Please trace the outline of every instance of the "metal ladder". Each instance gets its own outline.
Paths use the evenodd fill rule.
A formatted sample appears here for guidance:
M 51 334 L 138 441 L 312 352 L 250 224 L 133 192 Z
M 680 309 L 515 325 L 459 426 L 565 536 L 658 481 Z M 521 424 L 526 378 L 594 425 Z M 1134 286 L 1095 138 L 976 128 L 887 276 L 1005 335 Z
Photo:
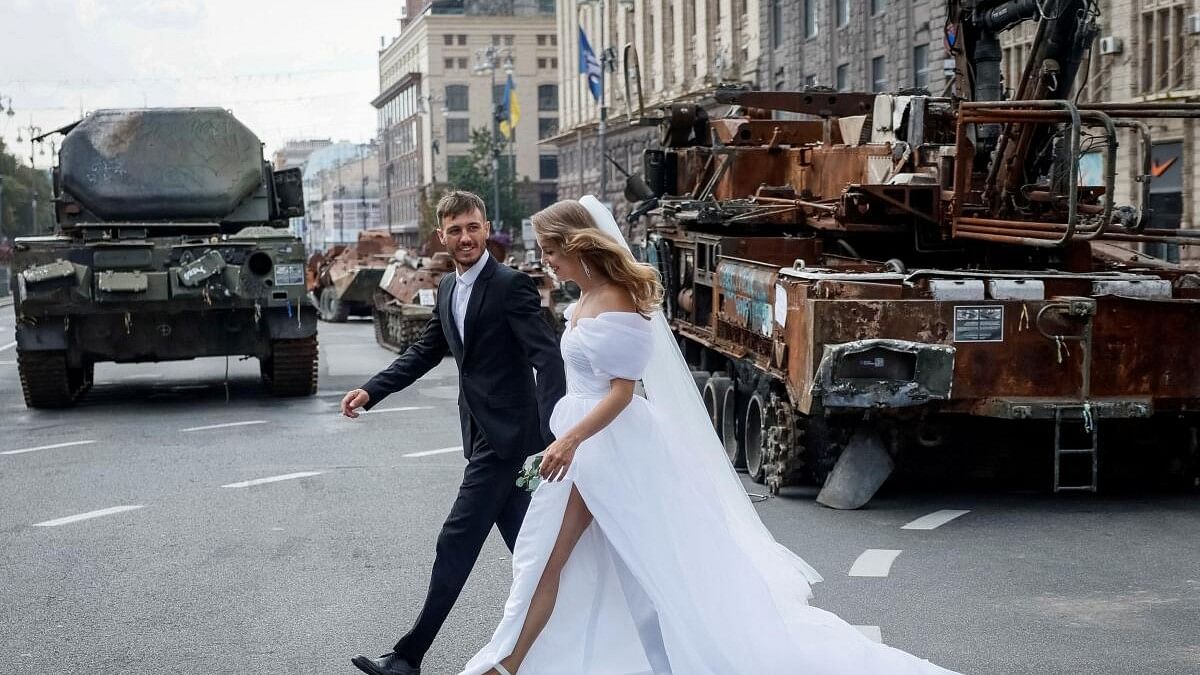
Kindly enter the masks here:
M 1089 405 L 1085 404 L 1077 407 L 1073 406 L 1057 408 L 1055 412 L 1054 475 L 1054 492 L 1069 491 L 1085 491 L 1096 492 L 1098 488 L 1098 426 Z M 1063 456 L 1090 455 L 1091 460 L 1090 483 L 1074 485 L 1062 485 L 1061 480 L 1061 468 Z M 1062 440 L 1064 424 L 1078 424 L 1084 434 L 1090 437 L 1091 441 L 1090 447 L 1063 447 Z M 1078 410 L 1079 418 L 1065 416 L 1064 412 Z

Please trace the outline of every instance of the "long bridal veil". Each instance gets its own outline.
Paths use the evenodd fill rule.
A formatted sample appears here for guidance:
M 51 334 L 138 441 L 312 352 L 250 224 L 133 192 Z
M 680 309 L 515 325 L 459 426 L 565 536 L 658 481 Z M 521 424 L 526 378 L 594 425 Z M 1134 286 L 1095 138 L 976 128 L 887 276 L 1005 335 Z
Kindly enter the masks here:
M 806 603 L 811 594 L 810 584 L 822 581 L 821 576 L 806 562 L 776 541 L 759 518 L 710 421 L 694 379 L 662 311 L 653 315 L 653 338 L 652 354 L 642 382 L 658 423 L 671 441 L 688 450 L 690 462 L 681 467 L 681 474 L 662 479 L 690 482 L 718 503 L 737 546 L 742 550 L 770 588 L 780 611 L 790 602 Z M 628 249 L 628 245 L 610 211 L 595 196 L 588 195 L 579 199 L 600 229 Z

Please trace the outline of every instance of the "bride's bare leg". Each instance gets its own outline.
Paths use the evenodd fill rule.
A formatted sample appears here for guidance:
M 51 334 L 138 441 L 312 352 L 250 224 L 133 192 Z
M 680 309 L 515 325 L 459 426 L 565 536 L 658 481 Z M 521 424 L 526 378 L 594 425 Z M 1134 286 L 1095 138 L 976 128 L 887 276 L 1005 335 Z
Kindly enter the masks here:
M 572 486 L 559 534 L 537 587 L 532 597 L 523 626 L 511 655 L 502 660 L 501 664 L 515 675 L 528 652 L 551 616 L 558 595 L 561 572 L 581 536 L 594 518 L 576 487 Z M 487 675 L 498 675 L 498 671 L 488 670 Z

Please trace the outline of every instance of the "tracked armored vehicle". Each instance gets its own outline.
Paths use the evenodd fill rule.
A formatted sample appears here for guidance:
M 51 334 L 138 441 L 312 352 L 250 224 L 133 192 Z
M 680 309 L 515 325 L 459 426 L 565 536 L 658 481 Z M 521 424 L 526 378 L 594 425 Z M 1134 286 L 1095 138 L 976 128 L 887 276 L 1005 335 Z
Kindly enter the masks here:
M 56 232 L 50 236 L 17 238 L 12 264 L 18 367 L 26 404 L 33 408 L 68 407 L 93 384 L 94 363 L 170 361 L 209 356 L 250 356 L 259 358 L 263 382 L 273 395 L 294 396 L 315 394 L 318 358 L 315 310 L 305 301 L 304 244 L 286 228 L 288 218 L 302 214 L 301 178 L 298 170 L 271 171 L 257 136 L 225 110 L 217 108 L 101 110 L 56 132 L 65 134 L 54 173 Z
M 957 68 L 950 97 L 920 91 L 889 94 L 844 93 L 815 88 L 799 92 L 720 90 L 715 98 L 733 113 L 717 119 L 695 104 L 676 104 L 661 117 L 663 148 L 645 152 L 646 184 L 633 215 L 649 218 L 648 260 L 660 270 L 667 290 L 666 312 L 702 387 L 703 397 L 731 460 L 773 491 L 810 480 L 823 485 L 817 501 L 839 509 L 863 506 L 909 452 L 935 451 L 953 442 L 967 455 L 999 437 L 1037 458 L 1026 469 L 1045 489 L 1095 491 L 1128 468 L 1153 470 L 1196 484 L 1200 418 L 1200 352 L 1193 337 L 1200 328 L 1200 274 L 1129 249 L 1133 245 L 1200 245 L 1196 232 L 1151 227 L 1151 121 L 1200 118 L 1200 103 L 1110 103 L 1079 100 L 1080 69 L 1097 31 L 1093 4 L 1084 0 L 948 1 L 945 45 Z M 1028 19 L 1039 27 L 1012 99 L 1002 101 L 1000 33 Z M 1133 189 L 1117 189 L 1118 164 L 1128 178 Z M 1100 168 L 1091 182 L 1081 174 L 1088 162 Z
M 345 322 L 351 316 L 371 316 L 374 295 L 397 247 L 391 235 L 385 231 L 366 230 L 359 233 L 356 244 L 350 246 L 338 245 L 323 254 L 314 254 L 309 261 L 309 293 L 318 308 L 320 319 L 329 322 Z

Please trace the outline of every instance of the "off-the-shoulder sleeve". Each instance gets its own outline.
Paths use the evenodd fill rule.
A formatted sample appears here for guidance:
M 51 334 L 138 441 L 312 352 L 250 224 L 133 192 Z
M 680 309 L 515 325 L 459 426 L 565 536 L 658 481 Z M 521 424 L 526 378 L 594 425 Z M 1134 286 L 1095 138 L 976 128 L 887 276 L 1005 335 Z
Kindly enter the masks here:
M 649 321 L 634 313 L 610 313 L 602 314 L 594 318 L 581 318 L 574 329 L 583 345 L 595 375 L 618 379 L 640 380 L 651 356 L 652 343 Z

